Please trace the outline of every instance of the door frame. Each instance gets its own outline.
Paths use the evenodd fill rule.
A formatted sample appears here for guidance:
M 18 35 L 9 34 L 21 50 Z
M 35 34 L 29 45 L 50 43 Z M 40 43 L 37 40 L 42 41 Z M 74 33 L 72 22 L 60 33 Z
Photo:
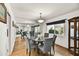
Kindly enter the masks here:
M 11 47 L 11 17 L 8 11 L 7 14 L 7 22 L 8 20 L 7 24 L 8 26 L 7 30 L 7 34 L 8 42 L 7 40 L 8 50 L 7 48 L 8 52 L 7 50 L 8 55 L 10 55 Z

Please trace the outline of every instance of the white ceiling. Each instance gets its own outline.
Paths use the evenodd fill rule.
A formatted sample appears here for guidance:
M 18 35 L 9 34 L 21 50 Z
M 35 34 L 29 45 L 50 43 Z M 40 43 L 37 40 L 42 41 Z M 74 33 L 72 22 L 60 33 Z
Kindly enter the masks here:
M 75 3 L 11 3 L 11 6 L 14 13 L 15 18 L 16 16 L 16 21 L 20 23 L 20 22 L 25 23 L 32 23 L 33 22 L 34 24 L 34 20 L 38 20 L 40 15 L 40 12 L 42 12 L 42 17 L 46 20 L 48 20 L 57 16 L 65 14 L 69 12 L 71 12 L 75 10 L 79 9 L 79 4 Z

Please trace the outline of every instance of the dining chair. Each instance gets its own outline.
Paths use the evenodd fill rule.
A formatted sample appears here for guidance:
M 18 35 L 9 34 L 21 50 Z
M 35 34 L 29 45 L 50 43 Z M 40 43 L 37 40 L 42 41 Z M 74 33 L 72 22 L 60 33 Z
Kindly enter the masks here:
M 49 37 L 49 33 L 44 33 L 44 37 Z
M 51 50 L 52 40 L 53 42 L 52 38 L 47 38 L 46 40 L 45 38 L 44 45 L 37 46 L 39 47 L 37 48 L 43 52 L 50 52 L 50 56 L 51 54 Z
M 57 36 L 55 35 L 53 35 L 53 43 L 52 41 L 53 50 L 54 54 L 53 55 L 55 54 L 55 44 Z
M 54 54 L 53 55 L 55 54 L 55 48 L 54 50 L 55 46 L 55 42 L 57 37 L 56 35 L 53 35 L 53 38 L 46 38 L 48 39 L 45 38 L 44 44 L 38 47 L 41 51 L 46 52 L 50 52 L 50 56 L 51 54 L 51 46 L 53 46 L 53 50 Z
M 27 38 L 26 40 L 28 41 L 26 42 L 28 46 L 28 52 L 30 57 L 32 49 L 38 48 L 36 47 L 37 45 L 33 43 L 32 39 Z

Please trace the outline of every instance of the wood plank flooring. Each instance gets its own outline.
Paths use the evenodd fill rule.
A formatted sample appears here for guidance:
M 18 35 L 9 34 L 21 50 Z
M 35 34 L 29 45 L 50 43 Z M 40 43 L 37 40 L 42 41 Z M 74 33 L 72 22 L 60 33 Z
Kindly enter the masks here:
M 15 43 L 14 49 L 11 55 L 12 56 L 29 56 L 28 53 L 27 49 L 26 48 L 26 44 L 25 40 L 23 40 L 19 37 L 17 37 Z M 56 50 L 55 56 L 72 56 L 72 54 L 70 54 L 68 50 L 58 45 L 55 45 L 55 52 Z M 32 50 L 31 56 L 47 56 L 49 54 L 44 54 L 46 55 L 42 54 L 44 53 L 38 54 L 36 50 Z M 52 53 L 54 52 L 52 51 L 51 51 Z

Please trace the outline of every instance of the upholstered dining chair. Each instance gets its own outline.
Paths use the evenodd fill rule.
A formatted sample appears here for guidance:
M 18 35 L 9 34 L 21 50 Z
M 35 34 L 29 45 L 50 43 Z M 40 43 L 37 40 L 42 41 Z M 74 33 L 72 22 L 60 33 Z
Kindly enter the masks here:
M 47 38 L 49 39 L 45 39 L 44 44 L 45 45 L 38 46 L 38 49 L 42 51 L 43 52 L 50 52 L 50 56 L 51 54 L 51 48 L 52 42 L 52 38 Z
M 49 33 L 44 33 L 44 37 L 49 37 Z
M 53 43 L 52 41 L 53 50 L 54 54 L 53 55 L 55 54 L 55 44 L 57 36 L 55 35 L 53 35 Z
M 38 47 L 40 51 L 41 50 L 43 52 L 50 52 L 50 56 L 51 54 L 51 46 L 53 46 L 53 50 L 54 54 L 53 55 L 55 54 L 55 49 L 54 51 L 55 45 L 56 37 L 58 36 L 54 35 L 53 34 L 53 38 L 49 38 L 45 39 L 45 40 L 44 44 Z
M 32 39 L 31 39 L 27 37 L 26 40 L 26 46 L 30 57 L 32 49 L 38 48 L 37 47 L 37 45 L 33 43 Z

